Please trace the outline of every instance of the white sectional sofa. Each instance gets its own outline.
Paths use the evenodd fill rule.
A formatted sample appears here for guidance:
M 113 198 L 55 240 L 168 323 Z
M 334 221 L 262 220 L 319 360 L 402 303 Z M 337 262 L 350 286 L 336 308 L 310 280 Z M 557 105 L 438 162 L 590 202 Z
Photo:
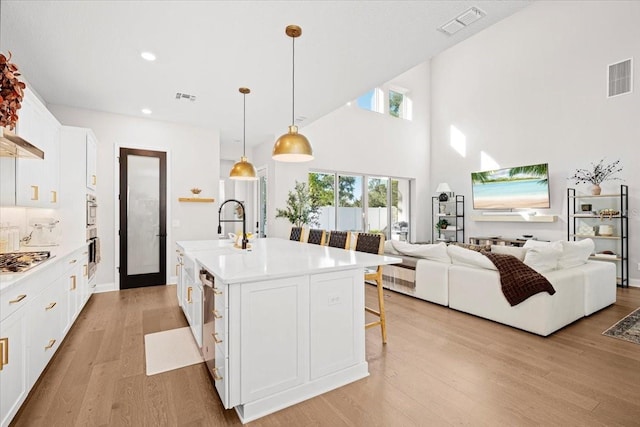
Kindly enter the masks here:
M 544 249 L 518 248 L 524 256 L 531 255 L 525 262 L 546 277 L 556 291 L 553 296 L 543 291 L 512 307 L 502 293 L 499 273 L 487 258 L 478 252 L 458 247 L 448 247 L 443 243 L 436 245 L 411 245 L 392 241 L 385 244 L 386 252 L 403 258 L 403 264 L 384 267 L 385 285 L 391 289 L 458 310 L 540 335 L 546 336 L 575 321 L 612 304 L 616 301 L 616 269 L 613 263 L 587 260 L 589 253 L 586 243 L 581 243 L 580 256 L 576 256 L 574 242 L 567 242 L 562 253 L 562 243 L 556 242 Z M 400 270 L 411 270 L 411 266 L 415 266 L 415 278 L 412 287 L 409 274 Z M 545 258 L 542 267 L 533 261 L 541 252 Z M 399 274 L 403 276 L 400 285 L 394 280 Z M 547 256 L 552 253 L 557 257 L 554 269 L 553 257 Z M 500 251 L 512 251 L 504 248 Z

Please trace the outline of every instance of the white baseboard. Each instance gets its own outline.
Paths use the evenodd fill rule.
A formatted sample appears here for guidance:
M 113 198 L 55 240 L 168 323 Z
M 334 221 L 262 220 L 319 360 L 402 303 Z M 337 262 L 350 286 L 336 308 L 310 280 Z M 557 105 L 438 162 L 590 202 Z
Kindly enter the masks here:
M 632 287 L 640 287 L 640 279 L 629 279 L 629 286 Z
M 98 284 L 94 290 L 94 293 L 101 293 L 108 292 L 116 291 L 120 290 L 116 288 L 116 286 L 115 282 L 110 282 L 112 283 L 108 283 Z

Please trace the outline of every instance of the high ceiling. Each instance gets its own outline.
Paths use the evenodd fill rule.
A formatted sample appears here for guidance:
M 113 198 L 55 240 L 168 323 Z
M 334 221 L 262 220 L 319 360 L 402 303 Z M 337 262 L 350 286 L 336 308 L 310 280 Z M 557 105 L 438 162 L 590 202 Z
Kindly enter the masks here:
M 292 39 L 285 35 L 285 27 L 290 24 L 301 25 L 303 33 L 295 42 L 295 115 L 306 117 L 299 125 L 304 126 L 453 45 L 527 6 L 531 1 L 169 1 L 26 1 L 0 0 L 0 51 L 13 53 L 13 59 L 30 85 L 49 103 L 142 117 L 141 108 L 149 108 L 154 112 L 147 117 L 220 130 L 222 143 L 242 144 L 242 95 L 237 91 L 242 85 L 252 90 L 247 97 L 247 146 L 271 140 L 285 132 L 292 119 Z M 450 37 L 436 29 L 474 5 L 485 12 L 486 16 Z M 196 95 L 197 101 L 176 100 L 176 92 Z M 139 56 L 144 51 L 154 52 L 158 60 L 149 63 Z

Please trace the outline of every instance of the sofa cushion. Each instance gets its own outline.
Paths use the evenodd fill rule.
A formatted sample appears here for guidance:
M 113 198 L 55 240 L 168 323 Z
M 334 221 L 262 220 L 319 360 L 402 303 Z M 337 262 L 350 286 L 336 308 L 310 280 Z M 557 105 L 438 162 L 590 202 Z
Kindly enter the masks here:
M 477 267 L 490 270 L 497 270 L 496 266 L 484 255 L 478 251 L 466 249 L 457 245 L 449 245 L 447 248 L 447 252 L 451 258 L 452 264 L 458 264 L 468 266 Z
M 528 249 L 523 247 L 510 246 L 502 245 L 491 245 L 491 253 L 507 255 L 511 255 L 514 256 L 521 261 L 524 261 L 525 256 Z
M 558 261 L 562 254 L 562 246 L 558 241 L 553 244 L 549 244 L 541 246 L 536 246 L 528 248 L 528 249 L 523 262 L 527 265 L 535 270 L 539 273 L 543 273 L 558 269 Z
M 451 260 L 447 252 L 447 245 L 443 242 L 436 244 L 414 244 L 398 241 L 392 241 L 392 246 L 394 250 L 400 254 L 414 257 L 427 259 L 450 264 Z
M 595 245 L 592 239 L 586 239 L 578 241 L 561 241 L 562 249 L 562 254 L 558 261 L 558 268 L 570 268 L 582 265 L 587 262 L 589 257 L 593 252 L 595 248 Z

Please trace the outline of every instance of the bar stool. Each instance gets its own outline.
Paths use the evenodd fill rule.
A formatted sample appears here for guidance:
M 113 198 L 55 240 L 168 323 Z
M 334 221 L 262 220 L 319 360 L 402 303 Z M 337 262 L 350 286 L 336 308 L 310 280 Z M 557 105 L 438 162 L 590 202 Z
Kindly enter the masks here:
M 331 231 L 329 235 L 328 246 L 333 247 L 345 249 L 349 249 L 350 237 L 350 233 L 347 231 Z
M 325 241 L 325 231 L 320 229 L 310 229 L 308 235 L 307 239 L 307 243 L 319 245 L 324 245 Z
M 289 240 L 294 241 L 302 241 L 302 235 L 303 235 L 302 231 L 302 227 L 292 227 L 291 230 Z
M 383 344 L 387 344 L 386 319 L 384 305 L 384 300 L 382 276 L 382 266 L 378 265 L 375 270 L 369 271 L 369 269 L 365 270 L 364 281 L 373 281 L 377 284 L 378 304 L 378 311 L 365 306 L 365 311 L 378 316 L 379 320 L 365 324 L 365 328 L 368 328 L 380 325 L 381 329 L 382 339 Z M 384 235 L 380 234 L 364 233 L 359 233 L 357 237 L 355 250 L 375 254 L 383 254 L 384 250 Z

